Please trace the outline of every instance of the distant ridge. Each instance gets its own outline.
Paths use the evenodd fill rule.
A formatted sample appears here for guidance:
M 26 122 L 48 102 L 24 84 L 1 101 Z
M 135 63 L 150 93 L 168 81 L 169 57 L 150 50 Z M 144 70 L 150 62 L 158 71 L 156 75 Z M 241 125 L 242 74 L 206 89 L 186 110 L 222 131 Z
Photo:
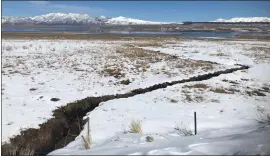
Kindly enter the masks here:
M 270 22 L 270 18 L 266 17 L 236 17 L 234 18 L 228 19 L 224 19 L 220 18 L 214 21 L 211 22 L 227 22 L 231 23 L 246 22 Z
M 6 16 L 2 16 L 2 24 L 85 24 L 114 25 L 138 25 L 165 24 L 171 24 L 168 22 L 157 22 L 134 19 L 120 16 L 118 17 L 112 18 L 108 18 L 103 16 L 97 17 L 90 17 L 89 15 L 85 14 L 81 14 L 71 13 L 67 14 L 63 13 L 50 13 L 44 15 L 29 17 L 20 17 Z
M 2 24 L 56 24 L 84 24 L 89 25 L 87 24 L 106 25 L 149 25 L 170 24 L 181 24 L 183 23 L 169 22 L 161 22 L 149 21 L 137 19 L 129 18 L 121 16 L 117 17 L 113 17 L 113 18 L 101 16 L 99 17 L 92 17 L 86 14 L 68 13 L 69 14 L 63 13 L 51 13 L 43 15 L 28 17 L 3 16 L 2 17 Z M 214 22 L 219 23 L 247 23 L 270 22 L 270 18 L 268 17 L 235 17 L 237 18 L 225 19 L 220 18 L 214 21 L 206 22 L 189 22 L 192 23 L 210 23 Z M 184 24 L 190 23 L 188 22 L 184 22 Z

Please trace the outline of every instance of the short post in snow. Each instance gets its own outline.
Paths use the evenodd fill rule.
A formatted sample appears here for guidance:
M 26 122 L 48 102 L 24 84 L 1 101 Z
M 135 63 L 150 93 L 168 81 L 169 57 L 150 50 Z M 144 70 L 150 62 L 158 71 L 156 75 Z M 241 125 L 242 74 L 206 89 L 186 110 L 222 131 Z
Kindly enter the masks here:
M 194 129 L 195 133 L 194 133 L 196 136 L 197 132 L 197 123 L 196 112 L 194 112 Z
M 88 124 L 86 125 L 88 125 L 87 128 L 87 134 L 89 138 L 90 134 L 90 121 L 88 116 L 87 119 Z

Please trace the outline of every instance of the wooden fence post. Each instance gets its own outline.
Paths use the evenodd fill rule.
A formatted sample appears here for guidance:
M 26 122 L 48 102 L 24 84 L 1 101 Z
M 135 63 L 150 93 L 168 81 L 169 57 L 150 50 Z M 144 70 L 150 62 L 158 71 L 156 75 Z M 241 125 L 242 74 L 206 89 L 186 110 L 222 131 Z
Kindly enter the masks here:
M 195 136 L 197 133 L 197 123 L 196 112 L 194 112 L 194 124 Z

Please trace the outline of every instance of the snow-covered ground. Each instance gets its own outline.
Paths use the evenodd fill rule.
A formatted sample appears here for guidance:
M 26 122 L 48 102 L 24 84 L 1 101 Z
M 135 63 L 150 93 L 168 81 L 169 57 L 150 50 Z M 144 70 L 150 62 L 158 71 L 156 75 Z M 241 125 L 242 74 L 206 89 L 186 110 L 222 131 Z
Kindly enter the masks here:
M 176 85 L 141 95 L 125 99 L 119 99 L 110 101 L 103 103 L 88 115 L 90 119 L 91 134 L 93 142 L 93 147 L 89 150 L 85 150 L 80 136 L 73 142 L 64 148 L 51 153 L 54 154 L 79 154 L 131 154 L 135 153 L 142 154 L 233 154 L 237 152 L 251 154 L 262 154 L 269 151 L 270 139 L 269 137 L 270 133 L 269 128 L 260 132 L 256 121 L 257 117 L 257 108 L 264 108 L 269 111 L 270 107 L 269 103 L 270 99 L 270 95 L 269 91 L 262 92 L 265 96 L 250 95 L 246 92 L 262 89 L 262 87 L 270 87 L 269 78 L 269 72 L 262 77 L 257 76 L 259 70 L 265 70 L 270 69 L 269 65 L 253 67 L 246 72 L 240 71 L 230 74 L 220 76 L 206 81 Z M 193 131 L 193 112 L 197 111 L 198 132 L 198 136 L 184 137 L 174 128 L 182 123 L 186 127 Z M 142 135 L 134 135 L 124 132 L 129 130 L 129 126 L 132 119 L 139 119 L 142 123 Z M 150 143 L 145 141 L 145 136 L 154 136 L 154 141 Z M 86 136 L 87 129 L 85 128 L 80 134 Z M 205 84 L 198 87 L 194 86 L 196 84 Z M 224 94 L 218 91 L 225 89 Z M 224 145 L 224 149 L 216 148 Z M 231 82 L 223 82 L 227 80 Z M 255 140 L 251 142 L 248 140 Z
M 52 152 L 52 155 L 66 154 L 71 155 L 110 154 L 181 154 L 270 154 L 270 126 L 262 128 L 255 119 L 259 119 L 258 112 L 263 109 L 270 112 L 270 67 L 269 50 L 270 46 L 269 42 L 251 41 L 231 41 L 211 40 L 207 41 L 199 40 L 184 40 L 182 41 L 169 41 L 164 43 L 162 47 L 142 47 L 145 49 L 156 51 L 163 53 L 177 56 L 187 59 L 203 60 L 221 63 L 225 65 L 232 65 L 236 63 L 250 65 L 249 69 L 228 74 L 224 74 L 210 79 L 199 82 L 192 82 L 176 85 L 128 98 L 118 99 L 105 102 L 89 113 L 92 142 L 92 148 L 87 150 L 84 147 L 81 136 L 86 136 L 87 132 L 86 125 L 77 139 L 63 148 Z M 183 129 L 190 130 L 193 132 L 193 112 L 197 111 L 198 131 L 198 135 L 188 136 L 183 135 Z M 141 121 L 142 134 L 137 134 L 129 133 L 129 127 L 133 119 Z M 154 141 L 150 142 L 145 141 L 147 136 L 152 136 Z
M 228 155 L 254 155 L 258 154 L 265 155 L 269 154 L 269 137 L 264 136 L 269 136 L 270 130 L 269 128 L 266 128 L 254 130 L 246 130 L 243 128 L 236 128 L 232 130 L 230 129 L 225 129 L 214 131 L 210 131 L 206 133 L 202 133 L 195 136 L 181 137 L 173 135 L 163 136 L 153 134 L 155 141 L 150 143 L 145 141 L 146 134 L 142 135 L 134 134 L 121 134 L 116 137 L 112 138 L 98 147 L 96 147 L 90 150 L 83 150 L 79 148 L 75 149 L 74 142 L 65 148 L 51 153 L 51 155 L 119 155 L 178 155 L 215 155 L 219 154 Z M 222 136 L 217 136 L 217 132 L 219 134 L 225 134 Z M 240 131 L 243 134 L 239 134 Z
M 232 65 L 237 63 L 239 64 L 252 65 L 258 63 L 270 63 L 270 59 L 264 57 L 270 57 L 270 52 L 269 54 L 270 47 L 269 42 L 263 41 L 238 41 L 216 40 L 211 39 L 209 40 L 187 40 L 181 41 L 169 42 L 161 47 L 144 47 L 144 49 L 157 51 L 161 51 L 163 53 L 178 56 L 182 58 L 189 58 L 195 60 L 200 60 L 216 62 L 221 64 Z
M 2 86 L 3 132 L 2 139 L 6 141 L 15 134 L 18 134 L 21 128 L 38 128 L 38 125 L 44 122 L 52 116 L 52 111 L 58 107 L 74 101 L 82 99 L 89 96 L 95 96 L 108 95 L 127 92 L 134 89 L 147 87 L 155 84 L 182 79 L 210 72 L 231 68 L 233 66 L 217 65 L 201 61 L 187 60 L 175 58 L 169 55 L 145 50 L 135 47 L 130 47 L 130 45 L 137 44 L 144 45 L 147 41 L 110 41 L 56 40 L 24 40 L 2 40 Z M 58 101 L 51 101 L 51 97 L 61 99 Z

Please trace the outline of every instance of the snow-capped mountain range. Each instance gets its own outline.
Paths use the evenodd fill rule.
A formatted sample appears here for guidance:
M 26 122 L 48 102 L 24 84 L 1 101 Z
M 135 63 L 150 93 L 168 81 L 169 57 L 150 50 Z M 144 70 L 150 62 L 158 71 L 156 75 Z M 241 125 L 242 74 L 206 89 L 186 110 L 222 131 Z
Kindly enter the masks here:
M 126 25 L 133 24 L 137 25 L 152 24 L 168 24 L 170 23 L 162 22 L 155 22 L 136 19 L 129 18 L 120 16 L 118 17 L 112 18 L 108 18 L 103 16 L 97 17 L 90 17 L 89 15 L 85 14 L 79 14 L 71 13 L 67 14 L 63 13 L 51 13 L 49 14 L 31 17 L 23 17 L 3 16 L 2 19 L 2 24 L 98 24 L 119 25 Z
M 2 24 L 89 24 L 110 25 L 141 25 L 162 24 L 171 24 L 176 22 L 157 22 L 134 19 L 120 16 L 118 17 L 110 18 L 102 16 L 98 17 L 92 17 L 86 14 L 82 14 L 70 13 L 69 14 L 63 13 L 49 13 L 49 14 L 37 16 L 29 17 L 22 17 L 6 16 L 2 16 Z M 270 18 L 266 17 L 236 17 L 238 18 L 224 19 L 220 18 L 211 22 L 270 22 Z M 180 24 L 182 23 L 177 23 Z
M 136 19 L 128 18 L 120 16 L 118 17 L 107 19 L 109 20 L 105 23 L 108 24 L 116 24 L 116 25 L 120 24 L 124 25 L 133 24 L 171 24 L 168 22 L 158 22 L 148 21 Z
M 235 17 L 237 18 L 225 19 L 220 18 L 212 22 L 270 22 L 270 18 L 266 17 Z

